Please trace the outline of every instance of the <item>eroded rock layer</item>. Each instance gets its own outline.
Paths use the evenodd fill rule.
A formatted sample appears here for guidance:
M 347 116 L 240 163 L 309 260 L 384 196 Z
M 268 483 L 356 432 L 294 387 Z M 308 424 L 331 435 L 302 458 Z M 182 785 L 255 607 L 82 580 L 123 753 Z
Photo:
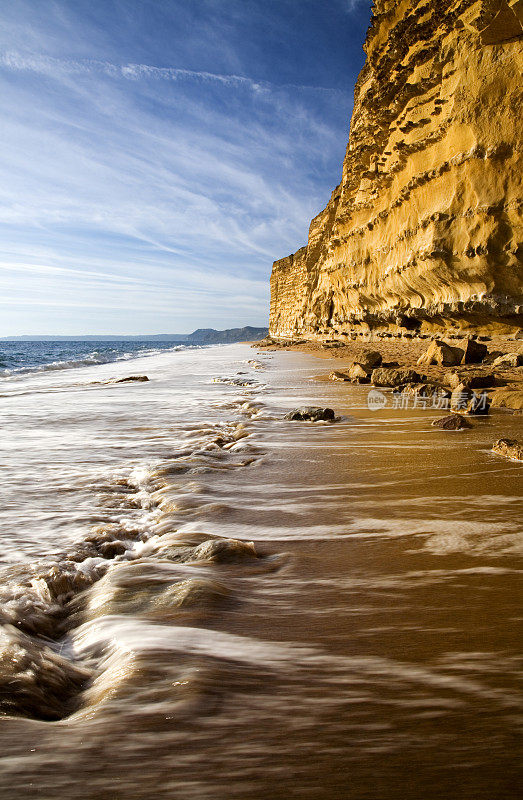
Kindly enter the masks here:
M 523 0 L 376 0 L 365 49 L 368 58 L 356 84 L 354 109 L 341 183 L 334 191 L 326 208 L 311 222 L 307 246 L 274 263 L 271 284 L 270 332 L 274 336 L 316 338 L 341 335 L 355 329 L 455 328 L 512 331 L 521 327 L 523 308 L 522 250 L 522 132 Z

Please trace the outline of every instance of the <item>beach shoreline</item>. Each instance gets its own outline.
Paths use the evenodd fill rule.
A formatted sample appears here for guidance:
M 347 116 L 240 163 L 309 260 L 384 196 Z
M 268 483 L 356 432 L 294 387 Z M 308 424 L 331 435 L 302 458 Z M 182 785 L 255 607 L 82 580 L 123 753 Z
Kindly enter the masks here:
M 80 800 L 95 800 L 109 783 L 130 799 L 215 796 L 219 800 L 282 800 L 299 790 L 316 800 L 379 796 L 387 800 L 440 800 L 440 789 L 460 800 L 498 796 L 509 789 L 517 766 L 511 748 L 516 677 L 513 595 L 505 588 L 517 571 L 521 534 L 516 501 L 522 466 L 490 452 L 493 437 L 517 430 L 518 417 L 480 417 L 471 430 L 455 435 L 433 428 L 433 409 L 367 408 L 368 386 L 320 380 L 325 363 L 305 353 L 232 346 L 169 352 L 114 364 L 23 377 L 6 383 L 6 428 L 17 442 L 32 419 L 23 450 L 5 452 L 12 484 L 19 487 L 4 510 L 5 541 L 24 540 L 30 560 L 5 564 L 6 638 L 3 651 L 29 661 L 45 686 L 57 687 L 54 707 L 22 674 L 3 721 L 1 789 L 8 800 L 32 800 L 36 784 L 44 798 L 73 793 Z M 336 424 L 288 421 L 286 414 L 298 405 L 320 403 L 336 409 Z M 476 732 L 466 740 L 463 761 L 481 763 L 481 769 L 457 766 L 457 782 L 447 772 L 461 728 Z M 149 375 L 146 382 L 104 382 L 101 378 L 128 377 L 130 371 Z M 40 452 L 45 435 L 58 469 Z M 418 778 L 411 780 L 408 764 L 418 763 Z
M 421 375 L 421 381 L 441 387 L 448 387 L 449 373 L 456 372 L 465 384 L 475 378 L 483 379 L 492 407 L 518 413 L 523 409 L 523 366 L 513 367 L 492 365 L 493 358 L 512 353 L 520 355 L 523 351 L 521 340 L 505 336 L 482 337 L 480 342 L 488 348 L 488 353 L 482 363 L 468 364 L 454 366 L 418 365 L 418 361 L 426 352 L 433 341 L 444 341 L 452 347 L 465 349 L 470 337 L 447 339 L 443 337 L 428 336 L 418 337 L 373 337 L 369 335 L 350 341 L 326 341 L 269 339 L 251 344 L 262 352 L 279 351 L 298 352 L 328 361 L 329 371 L 317 377 L 318 380 L 327 380 L 335 373 L 346 373 L 354 363 L 362 361 L 368 353 L 380 353 L 383 367 L 417 370 Z

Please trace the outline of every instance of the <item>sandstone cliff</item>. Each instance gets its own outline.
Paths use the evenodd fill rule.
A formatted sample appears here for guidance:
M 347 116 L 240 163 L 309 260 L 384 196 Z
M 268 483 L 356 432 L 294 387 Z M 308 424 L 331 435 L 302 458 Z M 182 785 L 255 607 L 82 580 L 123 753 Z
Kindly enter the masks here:
M 341 335 L 355 329 L 449 328 L 512 331 L 521 327 L 523 307 L 522 178 L 523 101 L 521 76 L 523 63 L 523 0 L 376 0 L 365 48 L 367 59 L 356 85 L 354 111 L 340 185 L 334 190 L 326 208 L 311 222 L 307 246 L 274 263 L 271 281 L 270 331 L 273 336 L 316 338 Z

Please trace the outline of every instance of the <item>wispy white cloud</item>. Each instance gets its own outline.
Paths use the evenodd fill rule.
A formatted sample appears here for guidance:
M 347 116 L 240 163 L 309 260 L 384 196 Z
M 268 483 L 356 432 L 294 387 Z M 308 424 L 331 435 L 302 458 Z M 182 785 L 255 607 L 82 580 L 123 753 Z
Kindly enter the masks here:
M 32 72 L 53 77 L 68 74 L 97 74 L 130 80 L 146 79 L 165 80 L 192 80 L 205 82 L 216 83 L 233 88 L 244 87 L 256 92 L 264 90 L 264 85 L 248 78 L 236 75 L 224 75 L 203 71 L 199 71 L 170 67 L 158 67 L 146 64 L 127 63 L 119 65 L 105 61 L 60 59 L 43 55 L 27 55 L 14 51 L 0 52 L 0 65 L 11 70 Z
M 115 79 L 140 80 L 192 81 L 219 85 L 233 89 L 245 88 L 255 93 L 267 93 L 277 90 L 294 89 L 306 92 L 322 92 L 335 95 L 341 95 L 345 93 L 338 88 L 299 84 L 277 84 L 266 81 L 256 81 L 248 77 L 232 74 L 223 74 L 172 67 L 162 67 L 146 64 L 137 63 L 117 64 L 105 61 L 60 59 L 40 54 L 25 55 L 16 51 L 9 50 L 0 53 L 0 66 L 10 70 L 31 72 L 52 77 L 77 74 L 104 75 Z M 347 0 L 355 4 L 360 0 Z

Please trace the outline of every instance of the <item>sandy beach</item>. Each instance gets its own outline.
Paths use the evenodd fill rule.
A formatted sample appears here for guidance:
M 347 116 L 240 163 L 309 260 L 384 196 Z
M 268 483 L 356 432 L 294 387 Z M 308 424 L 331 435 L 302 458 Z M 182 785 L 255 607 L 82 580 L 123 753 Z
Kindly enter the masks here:
M 426 335 L 422 337 L 380 336 L 360 336 L 349 342 L 332 340 L 324 342 L 300 340 L 296 341 L 272 339 L 263 344 L 263 349 L 302 352 L 328 361 L 328 371 L 318 377 L 327 381 L 333 371 L 346 372 L 352 364 L 362 361 L 367 353 L 378 352 L 382 357 L 384 366 L 415 369 L 422 374 L 422 379 L 437 386 L 448 387 L 448 375 L 455 371 L 465 384 L 473 378 L 480 376 L 486 379 L 484 385 L 494 406 L 516 412 L 523 410 L 523 367 L 494 366 L 493 362 L 498 357 L 508 353 L 523 354 L 523 341 L 514 337 L 480 337 L 479 341 L 486 346 L 488 353 L 481 363 L 460 365 L 455 367 L 432 365 L 418 366 L 418 362 L 433 341 L 447 342 L 451 347 L 465 348 L 469 337 L 455 337 L 451 339 Z

